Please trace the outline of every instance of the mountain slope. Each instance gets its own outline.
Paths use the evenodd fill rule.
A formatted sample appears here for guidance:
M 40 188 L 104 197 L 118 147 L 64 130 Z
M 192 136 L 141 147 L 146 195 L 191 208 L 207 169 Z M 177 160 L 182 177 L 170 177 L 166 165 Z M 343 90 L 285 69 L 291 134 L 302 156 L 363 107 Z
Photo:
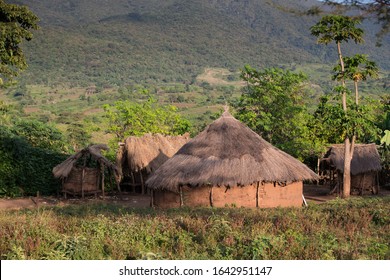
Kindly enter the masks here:
M 106 85 L 177 81 L 190 83 L 206 67 L 222 67 L 237 70 L 247 63 L 257 67 L 284 65 L 291 63 L 328 63 L 336 60 L 335 51 L 331 46 L 317 46 L 314 37 L 310 35 L 309 29 L 318 19 L 310 17 L 298 17 L 277 8 L 278 5 L 285 5 L 286 1 L 250 0 L 237 1 L 233 0 L 148 0 L 18 0 L 11 3 L 25 4 L 41 18 L 41 30 L 35 33 L 35 38 L 24 46 L 30 67 L 22 76 L 27 83 L 87 85 L 91 84 Z M 365 45 L 361 47 L 351 46 L 351 53 L 360 52 L 368 53 L 370 58 L 380 62 L 381 67 L 390 69 L 388 58 L 390 54 L 389 41 L 386 37 L 380 51 L 375 46 L 375 25 L 365 25 L 367 36 Z M 295 1 L 293 7 L 300 10 L 303 5 L 309 5 L 315 1 Z

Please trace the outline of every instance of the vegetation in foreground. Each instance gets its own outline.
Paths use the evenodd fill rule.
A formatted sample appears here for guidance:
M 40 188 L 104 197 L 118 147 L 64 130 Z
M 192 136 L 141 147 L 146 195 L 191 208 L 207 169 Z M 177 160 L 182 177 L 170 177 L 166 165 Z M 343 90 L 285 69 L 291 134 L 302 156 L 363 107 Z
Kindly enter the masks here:
M 0 216 L 0 259 L 237 259 L 390 259 L 389 243 L 390 239 L 390 197 L 366 198 L 342 200 L 337 199 L 320 205 L 310 205 L 306 208 L 246 209 L 228 208 L 188 208 L 164 210 L 144 209 L 133 209 L 112 205 L 101 204 L 43 208 L 35 210 L 3 211 Z

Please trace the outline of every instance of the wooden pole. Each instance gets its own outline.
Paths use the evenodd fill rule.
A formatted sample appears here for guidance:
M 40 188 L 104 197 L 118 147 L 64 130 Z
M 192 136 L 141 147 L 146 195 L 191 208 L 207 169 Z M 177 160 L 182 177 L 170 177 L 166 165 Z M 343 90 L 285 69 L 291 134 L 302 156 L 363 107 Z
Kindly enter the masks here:
M 135 179 L 134 174 L 135 173 L 131 172 L 132 183 L 131 188 L 131 190 L 134 194 L 135 192 Z
M 154 193 L 153 189 L 151 189 L 150 194 L 150 200 L 151 198 L 150 203 L 150 205 L 153 209 L 154 205 Z
M 330 175 L 331 179 L 330 177 L 331 182 L 330 186 L 332 189 L 332 185 L 334 184 L 334 171 L 330 169 Z
M 210 206 L 213 207 L 213 186 L 210 186 L 209 196 Z
M 63 177 L 61 180 L 62 181 L 61 188 L 63 192 L 64 190 L 64 184 L 65 180 Z M 65 191 L 64 194 L 65 200 L 67 198 L 66 193 Z
M 144 179 L 143 181 L 142 171 L 140 171 L 140 176 L 141 184 L 142 194 L 145 194 Z
M 361 184 L 360 189 L 360 195 L 363 195 L 364 190 L 365 178 L 366 173 L 363 173 L 363 176 L 360 181 L 360 186 Z
M 338 183 L 339 181 L 338 188 L 338 195 L 340 196 L 342 195 L 342 191 L 344 187 L 343 175 L 343 173 L 339 172 L 338 173 Z
M 97 188 L 99 188 L 101 177 L 101 168 L 99 169 L 100 173 L 98 173 L 96 183 Z M 95 192 L 95 200 L 97 197 L 97 192 Z
M 82 199 L 84 199 L 84 183 L 85 171 L 85 167 L 83 167 L 82 172 L 81 183 L 81 187 Z
M 317 174 L 319 178 L 320 176 L 320 163 L 321 159 L 319 156 L 317 159 Z M 316 185 L 319 185 L 319 180 L 317 180 L 316 183 Z
M 180 206 L 181 208 L 184 204 L 183 195 L 182 189 L 182 186 L 179 187 L 180 201 Z
M 256 189 L 256 208 L 260 207 L 259 206 L 259 182 L 257 182 Z
M 102 196 L 104 200 L 105 195 L 104 184 L 105 178 L 104 165 L 102 162 L 102 169 L 101 167 L 102 177 Z
M 376 192 L 373 194 L 379 194 L 380 190 L 379 177 L 379 173 L 377 172 L 375 172 L 375 180 Z
M 87 158 L 85 156 L 84 158 L 82 170 L 81 185 L 82 200 L 83 198 L 84 200 L 84 182 L 85 174 L 86 162 Z

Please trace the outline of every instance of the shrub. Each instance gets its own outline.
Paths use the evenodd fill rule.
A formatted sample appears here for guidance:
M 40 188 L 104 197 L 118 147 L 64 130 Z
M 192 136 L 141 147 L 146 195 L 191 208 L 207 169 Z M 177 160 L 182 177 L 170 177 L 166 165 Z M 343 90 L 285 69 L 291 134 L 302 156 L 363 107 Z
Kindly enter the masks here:
M 42 194 L 54 194 L 59 186 L 59 182 L 53 178 L 52 172 L 52 168 L 64 160 L 66 156 L 58 152 L 47 149 L 32 146 L 25 138 L 14 134 L 11 130 L 4 126 L 0 126 L 0 195 L 12 197 L 23 195 L 35 195 L 38 191 Z

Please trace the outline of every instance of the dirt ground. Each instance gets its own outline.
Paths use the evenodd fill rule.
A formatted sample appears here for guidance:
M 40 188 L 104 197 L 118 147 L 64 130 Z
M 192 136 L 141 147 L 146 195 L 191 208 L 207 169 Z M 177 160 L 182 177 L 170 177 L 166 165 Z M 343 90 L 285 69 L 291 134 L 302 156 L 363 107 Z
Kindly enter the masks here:
M 82 199 L 79 197 L 73 197 L 66 199 L 63 197 L 30 197 L 26 198 L 4 199 L 0 199 L 0 210 L 15 209 L 32 208 L 36 208 L 44 206 L 61 206 L 83 204 L 109 204 L 120 205 L 133 208 L 140 208 L 149 207 L 150 203 L 150 198 L 149 196 L 134 194 L 123 193 L 121 196 L 115 196 L 108 195 L 104 197 L 99 196 L 97 198 L 93 196 Z
M 44 206 L 59 206 L 83 204 L 94 204 L 98 203 L 103 204 L 111 204 L 134 208 L 145 208 L 150 206 L 150 197 L 146 195 L 127 193 L 123 193 L 120 195 L 109 195 L 104 198 L 100 197 L 96 198 L 93 196 L 82 199 L 78 197 L 73 197 L 66 199 L 63 197 L 55 198 L 57 197 L 33 197 L 10 199 L 0 199 L 0 210 L 31 208 L 36 208 Z M 336 195 L 329 195 L 329 186 L 318 185 L 304 185 L 304 196 L 307 202 L 322 203 L 336 198 Z M 381 190 L 379 196 L 390 195 L 390 190 Z

